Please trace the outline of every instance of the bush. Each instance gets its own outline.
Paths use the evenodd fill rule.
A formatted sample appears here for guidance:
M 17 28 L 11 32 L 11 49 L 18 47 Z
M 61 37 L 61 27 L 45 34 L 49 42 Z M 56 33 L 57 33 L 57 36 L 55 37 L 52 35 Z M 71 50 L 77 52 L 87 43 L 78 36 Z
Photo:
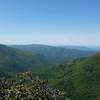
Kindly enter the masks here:
M 56 89 L 51 89 L 48 85 L 48 81 L 44 80 L 40 80 L 38 77 L 34 76 L 33 75 L 31 72 L 24 72 L 26 73 L 21 73 L 17 74 L 17 78 L 15 79 L 10 79 L 12 78 L 8 79 L 2 78 L 0 80 L 0 100 L 66 100 L 68 99 L 64 97 L 64 92 L 60 91 Z

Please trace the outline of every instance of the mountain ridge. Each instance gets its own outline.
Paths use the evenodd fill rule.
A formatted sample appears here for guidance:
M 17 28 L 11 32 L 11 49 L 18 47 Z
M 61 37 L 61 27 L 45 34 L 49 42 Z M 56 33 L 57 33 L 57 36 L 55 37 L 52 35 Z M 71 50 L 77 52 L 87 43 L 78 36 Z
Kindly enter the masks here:
M 10 47 L 16 48 L 21 50 L 30 52 L 34 54 L 36 54 L 41 57 L 42 57 L 46 60 L 51 63 L 51 62 L 55 64 L 57 64 L 65 62 L 66 60 L 70 60 L 82 57 L 86 57 L 91 55 L 95 53 L 96 52 L 85 50 L 72 49 L 63 47 L 56 46 L 42 45 L 32 44 L 30 45 L 13 45 Z

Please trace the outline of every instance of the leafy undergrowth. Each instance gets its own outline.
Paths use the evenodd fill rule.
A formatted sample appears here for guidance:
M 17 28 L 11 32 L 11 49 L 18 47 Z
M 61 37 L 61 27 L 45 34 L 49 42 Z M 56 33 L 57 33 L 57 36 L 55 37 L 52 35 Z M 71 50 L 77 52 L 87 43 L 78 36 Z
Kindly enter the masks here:
M 58 89 L 53 89 L 48 86 L 48 81 L 44 80 L 40 80 L 39 77 L 34 76 L 31 72 L 26 72 L 24 73 L 20 73 L 15 76 L 18 78 L 12 78 L 14 79 L 10 78 L 8 79 L 4 78 L 0 78 L 0 100 L 69 100 L 68 98 L 64 96 L 64 92 L 62 91 L 56 90 Z

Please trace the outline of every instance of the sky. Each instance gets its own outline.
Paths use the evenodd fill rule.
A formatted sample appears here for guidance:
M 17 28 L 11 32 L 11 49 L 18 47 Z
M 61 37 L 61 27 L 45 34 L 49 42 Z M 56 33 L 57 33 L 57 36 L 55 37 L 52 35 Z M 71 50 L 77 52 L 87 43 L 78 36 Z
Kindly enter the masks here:
M 3 44 L 41 44 L 60 45 L 84 45 L 91 46 L 93 45 L 100 46 L 100 0 L 0 0 L 0 43 Z

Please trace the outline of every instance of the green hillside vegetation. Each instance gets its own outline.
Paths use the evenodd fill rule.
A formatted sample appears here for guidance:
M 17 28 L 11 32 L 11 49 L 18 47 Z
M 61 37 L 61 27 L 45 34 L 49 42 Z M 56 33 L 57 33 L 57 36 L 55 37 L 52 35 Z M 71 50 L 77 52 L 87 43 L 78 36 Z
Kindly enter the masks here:
M 45 61 L 36 56 L 33 55 L 33 54 L 26 52 L 24 52 L 20 50 L 14 48 L 8 47 L 4 45 L 0 45 L 0 73 L 13 74 L 18 73 L 16 72 L 21 72 L 30 70 L 34 72 L 38 72 L 46 67 L 46 65 Z
M 11 47 L 6 46 L 4 45 L 0 45 L 0 83 L 1 87 L 0 89 L 3 87 L 3 90 L 0 90 L 0 95 L 3 99 L 4 100 L 9 100 L 4 97 L 8 97 L 12 99 L 10 100 L 19 100 L 19 98 L 23 98 L 20 100 L 24 100 L 29 99 L 26 95 L 27 93 L 27 95 L 32 97 L 34 93 L 35 95 L 36 93 L 36 100 L 60 100 L 65 100 L 65 98 L 61 99 L 62 97 L 61 98 L 57 96 L 56 99 L 45 99 L 49 96 L 48 92 L 55 95 L 56 93 L 59 94 L 59 92 L 58 90 L 60 90 L 64 91 L 66 97 L 70 98 L 72 100 L 100 100 L 100 53 L 95 54 L 94 56 L 89 56 L 94 53 L 93 52 L 89 54 L 88 52 L 83 53 L 82 52 L 76 51 L 67 50 L 67 54 L 66 54 L 66 50 L 62 48 L 54 47 L 52 51 L 52 47 L 45 47 L 46 51 L 41 47 L 40 51 L 43 53 L 41 54 L 37 54 L 35 51 L 34 53 L 26 50 L 18 49 Z M 41 88 L 38 92 L 38 95 L 37 92 L 37 86 L 36 89 L 35 87 L 36 91 L 34 91 L 34 86 L 33 84 L 40 86 L 38 87 L 40 88 L 41 81 L 43 82 L 43 80 L 40 80 L 39 78 L 38 82 L 32 82 L 36 80 L 31 81 L 30 78 L 27 78 L 28 79 L 28 85 L 26 78 L 23 79 L 22 79 L 24 83 L 20 83 L 19 77 L 17 80 L 16 77 L 13 81 L 8 81 L 8 80 L 12 78 L 10 77 L 17 73 L 22 72 L 30 71 L 34 72 L 34 75 L 40 75 L 41 78 L 49 81 L 49 86 L 53 88 L 56 88 L 56 90 L 52 92 L 48 91 L 44 89 L 42 91 Z M 61 64 L 57 64 L 57 62 L 60 63 L 62 62 L 62 57 L 67 60 L 65 63 Z M 16 97 L 13 96 L 13 94 L 16 94 Z M 24 95 L 22 92 L 22 91 L 26 93 Z M 52 62 L 53 66 L 51 67 L 50 68 Z M 68 55 L 66 57 L 62 55 Z M 30 98 L 32 99 L 29 100 L 35 100 L 35 99 Z M 35 48 L 38 48 L 37 53 L 39 49 L 38 47 L 37 47 Z M 47 63 L 49 62 L 49 59 L 51 63 Z M 5 88 L 4 89 L 5 86 L 9 86 Z M 60 93 L 63 94 L 61 91 Z M 83 54 L 81 55 L 80 55 L 81 53 Z M 47 55 L 48 59 L 46 57 Z M 55 58 L 52 57 L 56 56 L 55 57 Z M 26 96 L 26 98 L 24 98 L 25 96 Z M 50 96 L 51 98 L 53 97 L 51 96 Z M 24 75 L 26 74 L 21 74 Z M 4 82 L 3 84 L 1 83 Z M 50 56 L 50 60 L 49 58 Z M 13 82 L 14 81 L 14 85 Z M 9 85 L 10 83 L 10 87 Z M 32 88 L 32 92 L 31 90 Z
M 67 63 L 60 65 L 57 67 L 57 66 L 54 68 L 47 70 L 42 74 L 44 76 L 42 77 L 47 76 L 44 78 L 50 79 L 49 81 L 50 81 L 52 86 L 57 87 L 59 89 L 61 89 L 65 91 L 67 97 L 71 98 L 71 100 L 100 100 L 100 53 L 97 53 L 97 54 L 88 58 L 77 59 L 69 63 Z
M 48 64 L 59 64 L 66 61 L 66 60 L 70 60 L 82 57 L 86 57 L 94 54 L 95 52 L 87 50 L 81 49 L 81 50 L 74 48 L 76 49 L 72 48 L 74 49 L 62 47 L 53 46 L 43 45 L 32 44 L 34 45 L 16 45 L 10 46 L 24 51 L 32 52 L 31 53 L 35 54 L 44 59 L 48 62 L 50 63 Z

